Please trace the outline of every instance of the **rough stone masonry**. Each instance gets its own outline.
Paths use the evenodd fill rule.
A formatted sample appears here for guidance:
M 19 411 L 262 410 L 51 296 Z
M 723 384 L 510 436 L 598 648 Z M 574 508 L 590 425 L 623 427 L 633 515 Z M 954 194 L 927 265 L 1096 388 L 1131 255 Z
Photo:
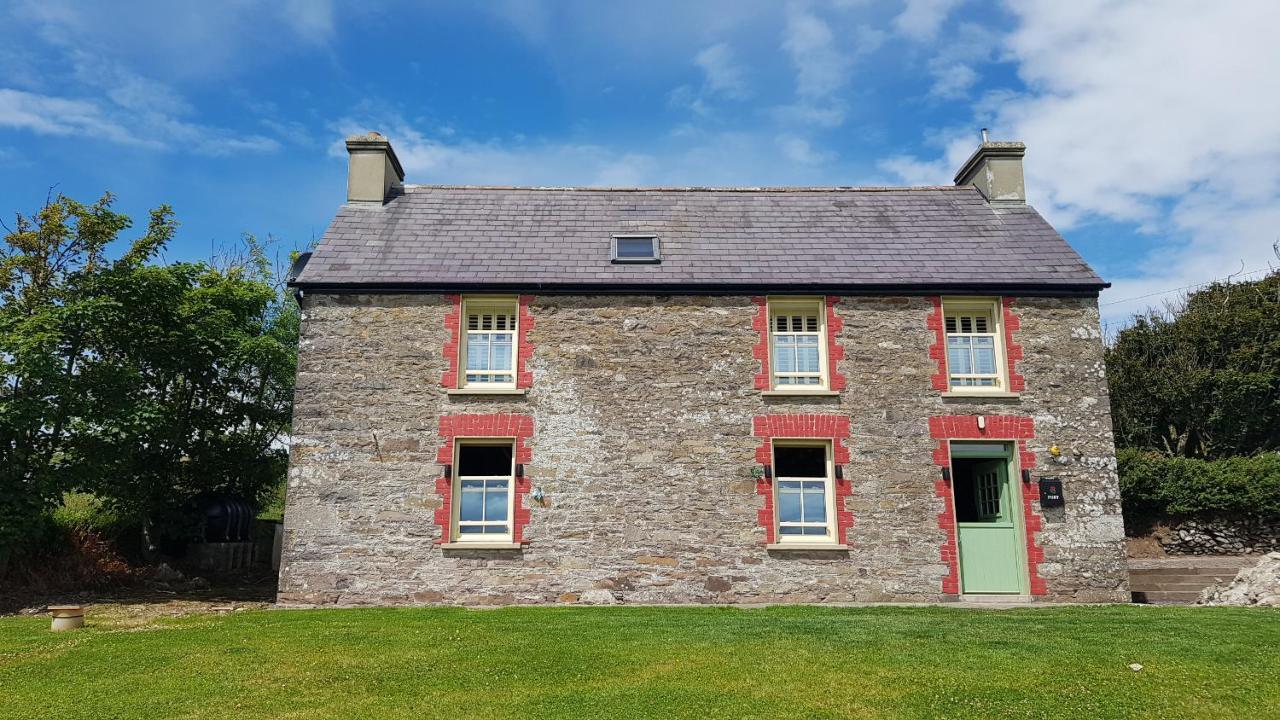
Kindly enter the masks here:
M 1044 557 L 1034 568 L 1046 601 L 1125 601 L 1128 597 L 1122 523 L 1096 297 L 1016 298 L 1010 308 L 1020 322 L 1012 340 L 1023 348 L 1017 369 L 1026 386 L 1016 399 L 950 399 L 933 388 L 931 298 L 914 296 L 843 296 L 834 305 L 843 355 L 836 368 L 848 384 L 836 397 L 768 398 L 755 388 L 758 305 L 749 296 L 539 295 L 530 300 L 533 383 L 526 395 L 450 395 L 445 392 L 448 296 L 427 294 L 328 294 L 312 290 L 305 295 L 279 601 L 286 604 L 697 603 L 939 601 L 957 598 L 943 586 L 952 570 L 943 554 L 949 533 L 938 521 L 945 509 L 929 418 L 940 416 L 1014 416 L 1033 420 L 1035 434 L 1024 442 L 1038 473 L 1063 478 L 1066 507 L 1043 510 L 1030 494 L 1027 507 L 1040 526 L 1031 539 Z M 526 476 L 546 497 L 524 503 L 531 513 L 520 550 L 443 550 L 438 541 L 440 416 L 515 412 L 534 419 Z M 846 510 L 853 512 L 847 551 L 768 551 L 757 485 L 753 419 L 764 414 L 840 415 L 849 418 Z

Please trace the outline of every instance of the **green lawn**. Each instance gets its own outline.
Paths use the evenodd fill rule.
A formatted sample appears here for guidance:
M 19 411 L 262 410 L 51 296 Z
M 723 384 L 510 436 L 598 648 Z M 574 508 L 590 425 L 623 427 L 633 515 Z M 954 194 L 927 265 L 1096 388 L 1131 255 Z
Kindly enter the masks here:
M 672 608 L 373 609 L 253 612 L 159 620 L 139 627 L 118 625 L 52 635 L 46 618 L 0 617 L 0 718 L 476 718 L 968 718 L 1280 718 L 1280 611 L 1124 606 L 1004 610 L 779 607 L 766 609 Z

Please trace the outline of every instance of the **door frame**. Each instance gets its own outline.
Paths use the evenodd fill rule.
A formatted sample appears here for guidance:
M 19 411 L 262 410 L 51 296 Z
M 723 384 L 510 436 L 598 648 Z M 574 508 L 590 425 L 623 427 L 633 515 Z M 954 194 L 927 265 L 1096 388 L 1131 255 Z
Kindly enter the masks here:
M 1013 440 L 977 440 L 948 438 L 948 470 L 952 476 L 949 491 L 951 495 L 951 518 L 956 536 L 956 570 L 960 595 L 1002 596 L 1030 595 L 1030 581 L 1027 557 L 1027 539 L 1025 523 L 1023 483 L 1018 480 L 1021 475 L 1016 448 L 1018 443 Z M 968 593 L 964 592 L 963 563 L 960 558 L 964 551 L 959 541 L 959 525 L 956 513 L 955 489 L 953 460 L 957 457 L 967 459 L 1001 459 L 1006 462 L 1007 476 L 1005 481 L 1009 487 L 1009 500 L 1012 505 L 1011 512 L 1013 519 L 1015 542 L 1015 557 L 1018 571 L 1019 589 L 1018 593 Z

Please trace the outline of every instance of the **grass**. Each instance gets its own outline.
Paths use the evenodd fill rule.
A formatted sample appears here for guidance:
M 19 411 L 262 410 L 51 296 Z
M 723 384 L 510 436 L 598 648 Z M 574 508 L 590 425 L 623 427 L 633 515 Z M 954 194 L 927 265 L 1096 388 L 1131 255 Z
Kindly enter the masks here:
M 0 617 L 0 718 L 522 718 L 1073 718 L 1223 718 L 1280 717 L 1280 613 L 1269 610 L 1116 606 L 1003 610 L 928 608 L 586 608 L 273 610 L 162 619 L 140 626 L 106 621 L 74 633 L 49 634 L 47 618 Z

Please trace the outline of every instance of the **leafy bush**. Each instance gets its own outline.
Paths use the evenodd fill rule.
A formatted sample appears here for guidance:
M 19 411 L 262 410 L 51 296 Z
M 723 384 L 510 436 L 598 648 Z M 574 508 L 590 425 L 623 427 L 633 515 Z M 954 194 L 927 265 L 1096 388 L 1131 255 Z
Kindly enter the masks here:
M 1153 452 L 1122 448 L 1118 453 L 1120 481 L 1125 522 L 1130 529 L 1147 527 L 1156 519 L 1219 515 L 1237 515 L 1280 520 L 1280 454 L 1270 453 L 1255 456 L 1208 460 L 1165 457 Z
M 102 499 L 90 493 L 68 493 L 64 495 L 62 504 L 51 512 L 52 519 L 56 525 L 68 531 L 81 530 L 94 532 L 108 536 L 114 534 L 120 524 L 120 516 L 106 505 Z

